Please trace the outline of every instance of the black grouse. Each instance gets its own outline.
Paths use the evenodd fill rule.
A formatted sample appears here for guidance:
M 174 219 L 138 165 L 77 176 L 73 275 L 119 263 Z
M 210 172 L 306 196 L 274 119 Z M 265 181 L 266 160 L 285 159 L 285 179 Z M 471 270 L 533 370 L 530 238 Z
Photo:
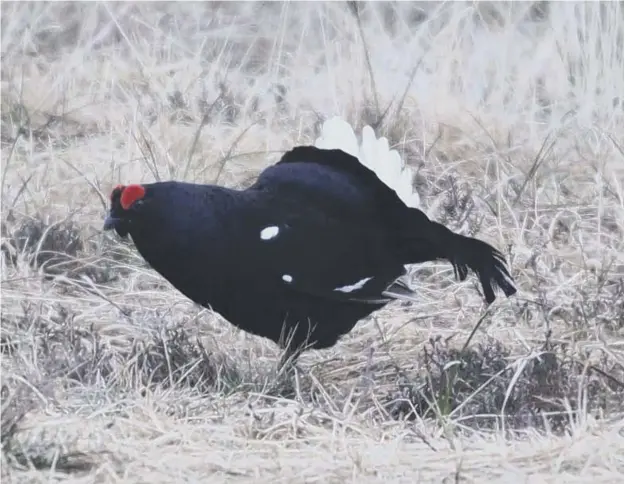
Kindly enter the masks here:
M 332 346 L 360 320 L 394 300 L 411 293 L 398 279 L 405 274 L 405 265 L 444 259 L 452 264 L 458 278 L 464 281 L 470 269 L 478 275 L 487 303 L 494 301 L 496 285 L 509 297 L 516 292 L 502 254 L 490 245 L 474 238 L 462 236 L 431 220 L 419 209 L 409 207 L 385 184 L 356 158 L 338 149 L 321 149 L 311 146 L 299 146 L 286 153 L 279 162 L 263 171 L 253 186 L 243 190 L 171 181 L 140 185 L 117 186 L 111 194 L 111 207 L 103 229 L 113 229 L 122 237 L 130 235 L 137 249 L 148 263 L 183 294 L 198 304 L 213 310 L 241 329 L 271 339 L 286 350 L 282 362 L 291 356 L 295 359 L 304 347 L 321 349 Z

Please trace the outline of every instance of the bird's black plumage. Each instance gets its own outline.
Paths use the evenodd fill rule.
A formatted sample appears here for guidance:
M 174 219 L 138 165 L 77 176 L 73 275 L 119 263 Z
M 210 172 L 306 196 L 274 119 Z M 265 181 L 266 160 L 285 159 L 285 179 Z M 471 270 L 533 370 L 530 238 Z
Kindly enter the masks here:
M 271 339 L 291 351 L 305 344 L 316 349 L 330 347 L 360 320 L 390 302 L 401 289 L 395 281 L 405 273 L 404 265 L 438 259 L 450 260 L 460 280 L 465 280 L 469 268 L 478 274 L 488 304 L 495 300 L 494 287 L 499 286 L 508 297 L 516 292 L 502 255 L 490 245 L 476 239 L 459 235 L 432 221 L 420 210 L 406 206 L 397 195 L 356 159 L 340 150 L 326 150 L 301 145 L 286 153 L 278 163 L 266 169 L 251 188 L 240 191 L 215 186 L 173 182 L 163 182 L 143 185 L 136 201 L 128 195 L 129 187 L 119 187 L 113 191 L 111 209 L 105 228 L 114 228 L 122 236 L 130 234 L 138 250 L 148 263 L 187 297 L 199 304 L 213 309 L 238 328 Z

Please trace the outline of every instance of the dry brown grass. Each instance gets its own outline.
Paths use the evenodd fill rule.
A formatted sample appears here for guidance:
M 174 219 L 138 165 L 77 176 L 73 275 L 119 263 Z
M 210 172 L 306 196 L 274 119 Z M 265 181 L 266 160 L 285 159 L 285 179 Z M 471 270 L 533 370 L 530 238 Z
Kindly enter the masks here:
M 623 4 L 619 3 L 360 4 L 359 21 L 345 4 L 104 4 L 2 3 L 2 328 L 2 476 L 9 482 L 486 482 L 621 482 L 623 475 Z M 415 183 L 428 214 L 456 230 L 486 239 L 506 251 L 520 292 L 485 311 L 473 279 L 458 285 L 448 265 L 426 264 L 415 269 L 420 301 L 409 306 L 394 304 L 364 322 L 332 349 L 304 354 L 295 377 L 276 375 L 278 351 L 272 343 L 243 333 L 190 303 L 147 267 L 131 245 L 100 233 L 107 193 L 115 184 L 170 178 L 244 186 L 287 147 L 315 140 L 321 121 L 338 113 L 358 127 L 374 122 L 417 171 Z M 482 325 L 464 348 L 477 321 Z

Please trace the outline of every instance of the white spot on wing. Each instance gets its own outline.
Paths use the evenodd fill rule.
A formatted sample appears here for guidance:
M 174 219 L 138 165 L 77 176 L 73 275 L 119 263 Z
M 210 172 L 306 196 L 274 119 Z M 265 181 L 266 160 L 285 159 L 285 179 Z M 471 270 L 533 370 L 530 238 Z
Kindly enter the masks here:
M 337 291 L 346 293 L 350 293 L 357 290 L 361 289 L 368 281 L 372 279 L 372 277 L 368 277 L 361 280 L 351 285 L 348 285 L 340 287 L 334 289 L 334 291 Z
M 282 280 L 288 283 L 291 283 L 293 281 L 293 277 L 292 276 L 288 274 L 284 274 L 282 277 Z
M 280 230 L 278 226 L 269 226 L 260 231 L 260 236 L 262 240 L 269 240 L 277 236 Z

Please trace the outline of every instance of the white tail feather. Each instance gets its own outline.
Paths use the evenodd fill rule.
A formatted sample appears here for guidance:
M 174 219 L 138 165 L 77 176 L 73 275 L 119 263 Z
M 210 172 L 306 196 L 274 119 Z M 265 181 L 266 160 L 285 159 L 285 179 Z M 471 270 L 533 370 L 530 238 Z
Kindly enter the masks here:
M 420 204 L 420 197 L 413 187 L 413 174 L 411 169 L 407 167 L 396 150 L 391 150 L 385 136 L 377 139 L 373 130 L 370 126 L 364 126 L 362 133 L 362 141 L 360 145 L 353 129 L 348 123 L 339 117 L 334 117 L 324 122 L 321 135 L 315 142 L 316 147 L 324 149 L 340 149 L 357 158 L 365 166 L 375 172 L 379 179 L 396 192 L 400 199 L 407 205 L 414 208 L 418 208 Z

